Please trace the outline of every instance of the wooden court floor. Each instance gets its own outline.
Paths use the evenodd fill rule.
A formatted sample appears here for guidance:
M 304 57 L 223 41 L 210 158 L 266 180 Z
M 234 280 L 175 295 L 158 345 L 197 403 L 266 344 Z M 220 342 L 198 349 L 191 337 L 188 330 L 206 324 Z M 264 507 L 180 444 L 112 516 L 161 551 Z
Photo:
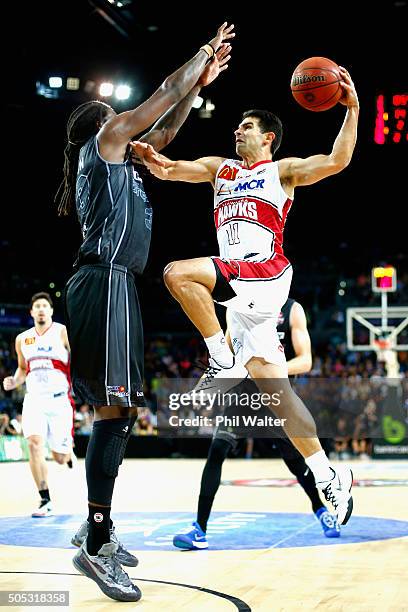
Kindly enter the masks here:
M 281 548 L 276 545 L 253 548 L 184 552 L 174 549 L 170 542 L 159 549 L 134 551 L 139 559 L 139 566 L 128 571 L 144 593 L 142 600 L 136 604 L 115 602 L 105 597 L 94 583 L 77 573 L 70 562 L 76 549 L 69 547 L 69 531 L 65 548 L 49 546 L 6 544 L 19 536 L 16 529 L 1 528 L 0 563 L 0 590 L 69 590 L 70 610 L 108 611 L 119 609 L 137 609 L 144 612 L 175 611 L 185 612 L 251 610 L 258 612 L 310 610 L 360 612 L 408 612 L 408 535 L 380 540 L 372 539 L 365 532 L 365 517 L 408 521 L 408 486 L 366 486 L 353 488 L 355 511 L 349 525 L 359 522 L 362 541 L 345 544 L 348 525 L 343 528 L 342 537 L 331 546 L 313 521 L 312 530 L 318 545 Z M 139 513 L 163 513 L 164 519 L 180 511 L 190 513 L 187 524 L 193 520 L 204 460 L 174 460 L 124 460 L 115 491 L 113 513 L 131 513 L 136 526 Z M 214 507 L 214 512 L 251 513 L 310 513 L 309 501 L 298 486 L 284 487 L 220 486 Z M 12 516 L 24 526 L 37 500 L 27 463 L 0 464 L 0 524 Z M 49 481 L 56 515 L 76 515 L 76 526 L 87 514 L 84 462 L 80 460 L 73 471 L 49 461 Z M 280 459 L 256 460 L 230 459 L 224 464 L 223 480 L 289 478 L 290 474 Z M 352 465 L 356 479 L 408 480 L 408 461 L 356 461 Z M 36 529 L 43 528 L 48 519 L 28 519 L 28 544 L 36 538 Z M 239 530 L 233 528 L 229 538 L 239 538 Z M 213 533 L 210 541 L 215 545 L 218 535 Z M 24 607 L 4 607 L 11 610 L 28 609 Z M 119 537 L 126 543 L 118 528 Z

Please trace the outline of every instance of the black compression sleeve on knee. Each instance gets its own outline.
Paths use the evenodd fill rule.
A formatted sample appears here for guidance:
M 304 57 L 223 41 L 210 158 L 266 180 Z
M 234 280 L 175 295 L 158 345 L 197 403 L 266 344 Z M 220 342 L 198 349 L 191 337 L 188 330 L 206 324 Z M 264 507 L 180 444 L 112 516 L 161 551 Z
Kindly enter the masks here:
M 105 419 L 94 422 L 92 433 L 90 438 L 86 455 L 86 472 L 88 487 L 88 498 L 90 502 L 104 506 L 110 506 L 112 497 L 115 479 L 118 474 L 118 469 L 123 459 L 127 441 L 129 418 L 118 418 L 116 419 Z
M 312 504 L 313 512 L 315 512 L 324 506 L 320 498 L 312 471 L 308 467 L 304 460 L 301 456 L 295 459 L 289 459 L 283 456 L 283 459 L 288 468 L 295 476 L 309 498 Z
M 207 527 L 207 523 L 210 515 L 213 502 L 221 480 L 222 465 L 232 445 L 226 440 L 215 438 L 212 442 L 209 451 L 207 459 L 202 476 L 200 493 L 198 505 L 197 522 L 205 533 Z
M 225 302 L 237 296 L 235 292 L 227 281 L 222 274 L 218 266 L 214 260 L 212 260 L 215 268 L 216 274 L 216 282 L 212 292 L 212 296 L 215 301 L 220 302 Z

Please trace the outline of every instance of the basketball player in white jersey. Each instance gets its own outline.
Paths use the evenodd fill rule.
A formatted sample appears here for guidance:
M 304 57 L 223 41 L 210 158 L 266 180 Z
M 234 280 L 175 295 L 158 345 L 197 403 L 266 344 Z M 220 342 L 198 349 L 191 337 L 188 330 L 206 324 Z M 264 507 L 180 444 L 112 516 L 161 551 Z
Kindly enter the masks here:
M 34 511 L 32 516 L 37 518 L 49 516 L 52 512 L 47 476 L 48 471 L 44 455 L 44 444 L 47 439 L 53 456 L 60 465 L 71 460 L 72 443 L 73 409 L 69 398 L 70 386 L 69 361 L 70 349 L 65 325 L 52 321 L 53 309 L 52 300 L 48 293 L 41 292 L 32 296 L 30 313 L 34 321 L 34 326 L 18 335 L 15 342 L 18 364 L 15 374 L 4 379 L 3 386 L 7 392 L 26 382 L 26 392 L 23 403 L 22 420 L 23 434 L 28 441 L 30 466 L 33 477 L 41 498 L 39 508 Z
M 346 524 L 352 512 L 352 474 L 349 468 L 333 469 L 318 440 L 314 419 L 289 385 L 285 356 L 276 331 L 276 324 L 280 311 L 288 296 L 292 277 L 292 267 L 283 252 L 283 232 L 286 218 L 293 201 L 295 188 L 312 184 L 341 171 L 349 164 L 356 142 L 359 107 L 357 95 L 349 73 L 341 67 L 343 95 L 340 102 L 347 107 L 346 117 L 329 155 L 316 155 L 303 159 L 295 157 L 272 161 L 282 138 L 282 124 L 276 116 L 267 111 L 247 111 L 235 132 L 237 159 L 206 157 L 193 161 L 173 161 L 159 155 L 164 166 L 146 163 L 153 174 L 161 179 L 191 182 L 210 182 L 214 188 L 214 216 L 221 257 L 201 258 L 170 263 L 163 272 L 167 287 L 205 339 L 211 357 L 209 366 L 194 391 L 226 391 L 249 374 L 262 393 L 279 394 L 280 404 L 272 408 L 277 417 L 286 420 L 285 431 L 314 474 L 317 485 L 334 505 L 340 524 Z M 229 324 L 234 353 L 230 351 L 215 312 L 214 301 L 227 305 L 230 313 Z

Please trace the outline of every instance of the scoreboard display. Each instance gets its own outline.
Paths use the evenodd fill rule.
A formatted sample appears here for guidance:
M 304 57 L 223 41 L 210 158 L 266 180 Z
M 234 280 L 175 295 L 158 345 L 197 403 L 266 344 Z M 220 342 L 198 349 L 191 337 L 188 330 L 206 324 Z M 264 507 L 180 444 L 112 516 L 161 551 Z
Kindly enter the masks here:
M 379 94 L 376 98 L 376 117 L 374 131 L 374 142 L 379 145 L 408 143 L 408 94 L 401 93 L 389 94 Z
M 397 280 L 396 269 L 392 266 L 384 266 L 379 267 L 372 268 L 372 292 L 378 293 L 395 292 L 397 288 Z

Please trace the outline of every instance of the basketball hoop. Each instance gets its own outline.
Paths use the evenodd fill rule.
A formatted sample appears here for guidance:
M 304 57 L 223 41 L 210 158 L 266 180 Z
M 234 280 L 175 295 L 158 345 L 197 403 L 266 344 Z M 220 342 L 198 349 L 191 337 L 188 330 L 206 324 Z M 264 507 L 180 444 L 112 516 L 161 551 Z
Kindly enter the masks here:
M 377 338 L 373 340 L 374 349 L 377 354 L 377 359 L 382 362 L 387 362 L 390 356 L 390 351 L 392 351 L 392 343 L 389 339 L 383 338 Z
M 393 341 L 389 339 L 383 338 L 378 338 L 373 340 L 374 349 L 377 353 L 377 357 L 378 361 L 385 363 L 385 367 L 389 378 L 397 378 L 398 376 L 399 365 L 398 361 L 397 352 L 395 349 Z
M 384 352 L 384 351 L 392 349 L 392 344 L 391 340 L 384 338 L 376 338 L 378 339 L 374 339 L 374 346 L 376 351 L 379 352 Z

